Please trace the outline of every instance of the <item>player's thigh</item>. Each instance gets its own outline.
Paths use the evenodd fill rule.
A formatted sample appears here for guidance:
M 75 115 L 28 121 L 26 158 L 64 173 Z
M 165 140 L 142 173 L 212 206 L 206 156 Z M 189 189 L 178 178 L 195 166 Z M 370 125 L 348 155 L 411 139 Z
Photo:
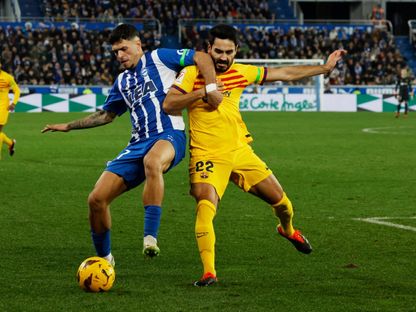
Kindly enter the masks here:
M 154 168 L 160 166 L 161 166 L 163 172 L 167 170 L 172 162 L 175 156 L 175 150 L 171 142 L 164 140 L 158 140 L 152 147 L 148 152 L 144 158 L 144 164 L 145 168 L 150 167 Z
M 203 156 L 193 156 L 190 158 L 189 169 L 190 179 L 191 185 L 196 184 L 209 184 L 214 188 L 218 198 L 222 197 L 227 187 L 232 168 L 232 164 L 229 157 L 224 157 L 218 158 Z
M 2 126 L 6 125 L 8 120 L 9 112 L 7 109 L 4 109 L 0 108 L 0 126 Z
M 278 203 L 282 199 L 283 195 L 283 189 L 276 177 L 271 173 L 269 176 L 253 186 L 249 190 L 249 192 L 255 195 L 272 205 Z
M 260 159 L 254 152 L 251 147 L 248 145 L 241 149 L 236 152 L 235 161 L 232 174 L 230 180 L 232 181 L 245 191 L 247 192 L 255 185 L 266 179 L 266 178 L 272 174 L 272 171 L 268 167 L 265 162 Z
M 117 197 L 127 190 L 127 187 L 125 183 L 123 178 L 112 172 L 108 171 L 104 171 L 97 181 L 92 192 L 89 197 L 97 201 L 108 203 L 110 203 Z
M 150 164 L 153 167 L 160 165 L 162 166 L 162 171 L 166 172 L 175 166 L 185 157 L 186 145 L 186 139 L 185 132 L 180 130 L 172 130 L 162 134 L 153 145 L 146 154 L 144 158 L 144 162 L 145 166 Z

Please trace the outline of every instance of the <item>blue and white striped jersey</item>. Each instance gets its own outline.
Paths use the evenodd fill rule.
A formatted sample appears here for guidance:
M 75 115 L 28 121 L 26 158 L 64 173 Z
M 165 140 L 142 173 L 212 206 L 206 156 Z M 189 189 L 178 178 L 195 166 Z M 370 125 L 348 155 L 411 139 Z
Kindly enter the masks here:
M 145 139 L 159 134 L 167 130 L 172 129 L 184 130 L 185 126 L 182 116 L 174 116 L 168 115 L 162 110 L 162 105 L 168 91 L 175 79 L 177 74 L 183 67 L 194 64 L 194 50 L 158 49 L 145 53 L 141 58 L 137 66 L 133 69 L 127 69 L 118 76 L 103 106 L 104 110 L 113 112 L 120 116 L 129 109 L 132 126 L 132 135 L 130 144 L 145 140 Z

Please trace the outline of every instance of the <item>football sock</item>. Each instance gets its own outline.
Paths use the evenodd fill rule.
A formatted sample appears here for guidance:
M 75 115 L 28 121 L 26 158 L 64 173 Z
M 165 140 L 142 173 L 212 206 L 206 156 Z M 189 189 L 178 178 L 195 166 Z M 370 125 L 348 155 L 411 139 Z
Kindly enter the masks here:
M 157 238 L 159 227 L 160 226 L 161 214 L 162 208 L 159 206 L 148 205 L 150 206 L 145 206 L 144 227 L 144 237 L 148 235 L 155 237 L 153 238 Z
M 294 229 L 292 224 L 293 214 L 293 207 L 291 202 L 288 198 L 284 192 L 281 200 L 276 204 L 272 205 L 273 210 L 275 215 L 279 218 L 280 222 L 281 225 L 286 235 L 290 236 L 294 234 Z
M 105 257 L 109 255 L 111 252 L 111 239 L 110 230 L 108 230 L 102 233 L 96 233 L 92 230 L 91 229 L 91 234 L 94 246 L 96 250 L 97 256 L 101 257 Z
M 213 224 L 213 220 L 215 216 L 216 212 L 216 208 L 214 204 L 207 200 L 200 200 L 197 205 L 195 231 L 196 238 L 200 255 L 203 265 L 204 270 L 204 274 L 209 272 L 216 275 L 215 266 L 215 234 Z
M 0 132 L 0 137 L 1 135 L 0 141 L 2 141 L 10 147 L 13 143 L 13 141 L 8 137 L 7 136 L 4 132 Z

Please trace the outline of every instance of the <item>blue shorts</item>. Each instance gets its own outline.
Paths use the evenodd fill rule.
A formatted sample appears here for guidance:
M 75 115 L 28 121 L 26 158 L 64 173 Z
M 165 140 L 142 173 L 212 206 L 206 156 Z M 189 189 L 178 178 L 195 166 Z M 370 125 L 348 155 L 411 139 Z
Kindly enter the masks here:
M 116 174 L 122 177 L 129 190 L 141 184 L 145 179 L 145 172 L 143 162 L 144 157 L 157 141 L 162 140 L 167 140 L 173 145 L 175 152 L 175 158 L 166 172 L 178 164 L 185 156 L 186 144 L 186 139 L 184 131 L 176 130 L 170 130 L 172 131 L 167 131 L 155 137 L 129 145 L 124 149 L 120 153 L 116 158 L 108 163 L 105 170 Z

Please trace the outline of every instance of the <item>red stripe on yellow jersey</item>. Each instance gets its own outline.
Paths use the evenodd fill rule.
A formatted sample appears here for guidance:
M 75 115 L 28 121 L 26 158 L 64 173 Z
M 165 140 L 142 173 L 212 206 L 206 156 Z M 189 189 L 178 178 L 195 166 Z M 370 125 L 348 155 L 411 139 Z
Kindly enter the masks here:
M 217 109 L 213 109 L 209 104 L 205 103 L 201 100 L 196 101 L 188 107 L 190 138 L 190 151 L 192 155 L 205 155 L 214 157 L 223 153 L 227 153 L 240 147 L 247 142 L 246 136 L 248 132 L 240 113 L 239 108 L 240 97 L 245 87 L 251 84 L 261 82 L 264 78 L 265 71 L 263 67 L 234 63 L 228 71 L 216 76 L 224 82 L 223 99 Z M 191 66 L 184 69 L 184 78 L 180 81 L 176 81 L 175 85 L 188 93 L 203 87 L 205 83 L 195 66 Z

